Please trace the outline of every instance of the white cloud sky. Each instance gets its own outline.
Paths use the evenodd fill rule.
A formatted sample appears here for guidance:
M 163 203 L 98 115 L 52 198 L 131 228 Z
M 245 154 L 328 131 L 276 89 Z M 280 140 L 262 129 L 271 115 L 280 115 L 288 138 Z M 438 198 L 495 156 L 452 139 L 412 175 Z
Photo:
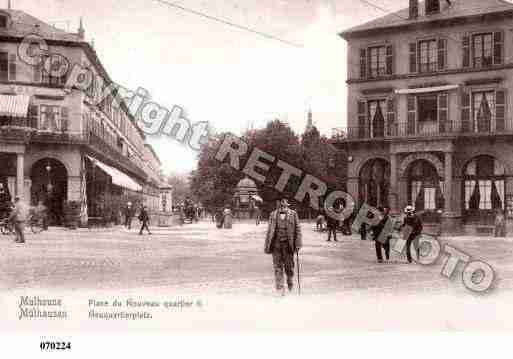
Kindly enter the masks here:
M 181 5 L 242 24 L 293 42 L 304 44 L 304 48 L 296 48 L 181 11 L 152 0 L 92 0 L 88 1 L 70 0 L 13 0 L 14 7 L 25 11 L 47 22 L 60 21 L 57 26 L 66 27 L 69 22 L 69 31 L 77 31 L 79 17 L 83 15 L 87 40 L 94 39 L 96 49 L 102 62 L 116 82 L 133 89 L 141 86 L 150 91 L 154 100 L 166 106 L 178 105 L 185 108 L 192 122 L 210 121 L 217 130 L 229 130 L 238 134 L 251 123 L 258 127 L 270 119 L 278 117 L 287 120 L 297 133 L 305 128 L 307 107 L 312 106 L 315 123 L 322 133 L 331 134 L 331 128 L 345 125 L 346 85 L 346 43 L 337 34 L 341 30 L 385 14 L 358 1 L 340 0 L 231 0 L 224 1 L 182 0 Z M 166 138 L 150 140 L 161 159 L 165 171 L 183 172 L 195 168 L 197 154 Z M 407 6 L 408 1 L 380 0 L 377 4 L 392 11 Z

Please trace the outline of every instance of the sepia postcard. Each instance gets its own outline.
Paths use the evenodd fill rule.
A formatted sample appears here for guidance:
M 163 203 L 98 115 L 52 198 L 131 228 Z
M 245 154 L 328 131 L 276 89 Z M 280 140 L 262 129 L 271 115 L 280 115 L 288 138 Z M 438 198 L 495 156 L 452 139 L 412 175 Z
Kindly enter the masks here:
M 119 0 L 3 0 L 0 9 L 0 330 L 12 333 L 65 331 L 71 333 L 158 331 L 187 333 L 210 332 L 412 332 L 501 331 L 513 329 L 513 318 L 508 309 L 513 287 L 513 2 L 504 0 L 217 0 L 213 1 Z M 40 351 L 71 350 L 72 341 L 40 340 Z

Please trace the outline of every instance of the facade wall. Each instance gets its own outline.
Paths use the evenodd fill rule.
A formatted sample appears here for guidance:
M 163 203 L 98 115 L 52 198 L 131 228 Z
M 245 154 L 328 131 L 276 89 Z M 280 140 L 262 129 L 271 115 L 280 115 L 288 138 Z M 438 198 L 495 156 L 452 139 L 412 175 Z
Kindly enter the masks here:
M 409 44 L 421 39 L 438 38 L 447 38 L 447 70 L 462 69 L 463 54 L 462 45 L 462 37 L 466 34 L 478 32 L 486 32 L 503 31 L 504 37 L 504 63 L 513 63 L 513 34 L 510 30 L 510 21 L 496 21 L 498 22 L 476 24 L 464 26 L 456 26 L 444 28 L 435 28 L 431 30 L 415 31 L 384 35 L 376 35 L 369 38 L 357 39 L 351 39 L 348 43 L 348 69 L 349 81 L 360 79 L 360 49 L 383 44 L 392 44 L 394 51 L 394 63 L 393 70 L 394 75 L 409 75 Z M 357 100 L 363 98 L 385 98 L 392 94 L 379 94 L 371 96 L 364 96 L 360 91 L 379 88 L 405 89 L 411 87 L 420 87 L 430 82 L 447 82 L 451 84 L 462 84 L 469 79 L 484 79 L 492 77 L 504 77 L 503 82 L 490 87 L 512 88 L 513 85 L 509 69 L 499 70 L 490 69 L 479 72 L 470 71 L 454 75 L 439 73 L 418 77 L 413 76 L 407 79 L 398 80 L 390 79 L 360 83 L 349 83 L 347 117 L 349 127 L 357 127 Z M 450 99 L 449 117 L 453 119 L 459 119 L 459 100 L 456 91 L 449 93 Z M 398 121 L 406 122 L 406 96 L 398 96 Z M 509 91 L 507 95 L 507 104 L 513 104 L 513 91 Z M 481 86 L 481 88 L 489 88 L 489 86 Z
M 392 165 L 388 192 L 396 199 L 393 206 L 397 210 L 410 203 L 412 179 L 409 169 L 415 159 L 424 161 L 436 168 L 437 178 L 445 187 L 441 190 L 444 201 L 440 212 L 441 230 L 457 229 L 469 218 L 464 218 L 464 207 L 465 165 L 478 156 L 489 155 L 505 166 L 505 189 L 501 204 L 506 205 L 507 198 L 513 195 L 513 145 L 512 139 L 513 129 L 513 68 L 513 34 L 510 30 L 511 20 L 491 21 L 446 27 L 434 27 L 424 26 L 423 30 L 398 31 L 384 35 L 379 33 L 363 38 L 349 38 L 348 43 L 348 95 L 347 116 L 348 138 L 346 145 L 348 153 L 353 159 L 348 165 L 348 192 L 358 200 L 360 171 L 363 165 L 371 159 L 382 158 Z M 454 127 L 450 134 L 439 132 L 438 128 L 432 135 L 416 132 L 403 136 L 397 131 L 392 137 L 386 134 L 376 138 L 358 134 L 360 123 L 358 116 L 358 101 L 393 100 L 395 107 L 393 112 L 394 123 L 404 129 L 408 121 L 408 94 L 397 94 L 396 90 L 441 86 L 456 85 L 458 87 L 439 92 L 448 96 L 447 121 Z M 462 94 L 492 90 L 505 92 L 505 129 L 500 133 L 467 133 L 461 137 L 456 130 L 462 129 L 463 118 L 462 107 Z M 503 35 L 502 60 L 501 65 L 476 69 L 471 66 L 463 69 L 463 37 L 478 33 L 490 33 L 499 32 Z M 446 69 L 427 74 L 410 72 L 410 44 L 429 39 L 446 39 Z M 393 50 L 392 73 L 379 79 L 360 79 L 360 49 L 376 46 L 391 46 Z M 385 127 L 389 118 L 384 113 Z

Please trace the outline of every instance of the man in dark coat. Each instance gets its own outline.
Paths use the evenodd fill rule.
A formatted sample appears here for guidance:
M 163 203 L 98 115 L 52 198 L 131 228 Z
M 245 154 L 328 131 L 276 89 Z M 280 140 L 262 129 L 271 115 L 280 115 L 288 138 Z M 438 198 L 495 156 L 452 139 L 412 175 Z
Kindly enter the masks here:
M 389 218 L 389 207 L 379 208 L 379 209 L 383 215 L 379 223 L 371 228 L 373 233 L 373 238 L 375 242 L 376 257 L 379 263 L 383 263 L 382 251 L 382 247 L 385 251 L 385 255 L 388 262 L 390 253 L 390 245 L 389 238 L 386 238 L 386 243 L 381 243 L 378 239 L 385 226 L 385 225 Z
M 326 220 L 328 233 L 328 237 L 327 241 L 330 242 L 331 240 L 331 235 L 333 232 L 333 237 L 335 242 L 337 242 L 336 233 L 339 223 L 339 221 L 333 218 L 329 215 L 327 217 L 326 215 Z
M 284 282 L 284 270 L 287 277 L 287 285 L 290 292 L 293 288 L 294 264 L 294 253 L 298 252 L 302 246 L 302 238 L 300 224 L 297 212 L 289 208 L 288 200 L 282 199 L 278 208 L 270 214 L 269 221 L 264 250 L 266 254 L 272 254 L 276 289 L 281 295 L 285 295 Z
M 150 219 L 147 210 L 146 206 L 141 206 L 141 210 L 138 218 L 142 223 L 141 229 L 140 230 L 139 235 L 141 235 L 143 234 L 143 230 L 146 229 L 149 235 L 150 234 L 151 236 L 151 233 L 149 229 L 149 221 Z
M 131 229 L 131 225 L 133 214 L 132 202 L 127 202 L 127 204 L 124 209 L 125 223 L 125 227 L 130 230 Z
M 411 227 L 411 232 L 408 236 L 406 243 L 406 249 L 407 259 L 409 263 L 412 263 L 411 249 L 411 245 L 414 240 L 422 233 L 423 227 L 421 219 L 415 214 L 415 210 L 413 206 L 409 205 L 404 210 L 406 215 L 404 219 L 403 226 L 407 226 Z M 417 259 L 419 256 L 419 249 L 417 246 L 416 250 L 417 254 Z

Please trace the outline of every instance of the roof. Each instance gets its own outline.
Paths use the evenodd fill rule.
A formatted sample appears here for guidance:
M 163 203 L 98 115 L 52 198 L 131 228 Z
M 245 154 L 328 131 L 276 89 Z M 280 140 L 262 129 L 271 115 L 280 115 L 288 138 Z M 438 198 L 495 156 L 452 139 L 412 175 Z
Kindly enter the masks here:
M 0 29 L 0 35 L 18 37 L 23 37 L 29 34 L 34 33 L 39 35 L 46 39 L 65 41 L 83 42 L 82 41 L 77 33 L 70 33 L 50 25 L 20 10 L 4 9 L 0 9 L 0 13 L 6 14 L 10 16 L 13 26 L 6 29 Z
M 509 11 L 513 11 L 513 3 L 503 0 L 451 0 L 450 4 L 445 0 L 440 0 L 441 8 L 440 13 L 429 15 L 425 15 L 425 2 L 419 2 L 419 16 L 414 19 L 409 19 L 409 8 L 402 9 L 366 23 L 351 28 L 340 33 L 341 36 L 347 38 L 356 33 L 387 28 L 399 27 L 416 24 L 422 24 L 434 21 L 442 21 L 452 19 L 462 18 Z
M 6 14 L 9 16 L 13 26 L 11 26 L 6 29 L 0 29 L 0 37 L 12 37 L 21 39 L 30 34 L 37 34 L 49 41 L 58 41 L 70 43 L 76 43 L 76 46 L 81 46 L 98 68 L 100 72 L 108 82 L 113 82 L 100 60 L 94 48 L 87 42 L 80 38 L 79 33 L 70 33 L 52 26 L 37 18 L 21 10 L 5 9 L 0 9 L 0 14 Z M 134 118 L 124 101 L 121 105 L 129 116 Z M 137 124 L 136 128 L 143 140 L 147 137 Z M 136 123 L 135 119 L 133 122 Z

